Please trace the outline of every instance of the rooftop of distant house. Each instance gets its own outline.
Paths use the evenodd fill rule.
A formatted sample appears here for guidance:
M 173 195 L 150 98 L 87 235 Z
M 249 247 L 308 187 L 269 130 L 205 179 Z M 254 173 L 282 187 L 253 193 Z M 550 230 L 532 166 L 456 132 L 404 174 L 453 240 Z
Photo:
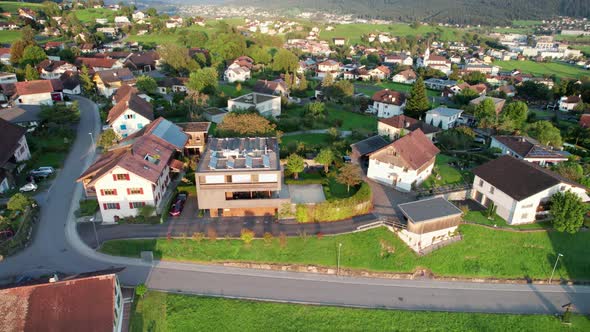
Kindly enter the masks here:
M 251 171 L 280 170 L 280 165 L 279 148 L 277 138 L 273 137 L 257 137 L 253 138 L 209 138 L 207 145 L 206 150 L 203 154 L 197 170 L 199 172 L 242 171 Z

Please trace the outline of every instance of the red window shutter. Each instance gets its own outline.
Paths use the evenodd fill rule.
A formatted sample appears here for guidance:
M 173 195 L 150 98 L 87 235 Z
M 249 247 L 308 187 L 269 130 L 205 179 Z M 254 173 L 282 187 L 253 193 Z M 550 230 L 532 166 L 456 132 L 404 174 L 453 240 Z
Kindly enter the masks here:
M 129 202 L 129 208 L 133 209 L 131 208 L 133 208 L 133 203 Z
M 120 210 L 118 209 L 120 209 L 120 204 L 119 203 L 115 203 L 116 205 L 116 209 Z
M 101 196 L 104 196 L 104 190 L 101 189 L 100 192 Z
M 105 210 L 109 209 L 107 207 L 107 204 L 105 203 L 103 203 L 103 209 Z
M 131 194 L 131 191 L 128 187 L 127 189 L 127 193 L 128 195 Z
M 145 193 L 143 192 L 143 188 L 140 188 L 140 194 L 141 194 Z
M 115 189 L 113 189 L 113 195 L 117 195 L 117 190 Z
M 116 181 L 117 181 L 117 177 L 116 174 L 113 174 L 113 180 Z
M 130 180 L 130 175 L 129 174 L 125 174 L 125 176 L 126 180 Z
M 145 206 L 147 204 L 144 202 L 142 202 L 142 206 Z

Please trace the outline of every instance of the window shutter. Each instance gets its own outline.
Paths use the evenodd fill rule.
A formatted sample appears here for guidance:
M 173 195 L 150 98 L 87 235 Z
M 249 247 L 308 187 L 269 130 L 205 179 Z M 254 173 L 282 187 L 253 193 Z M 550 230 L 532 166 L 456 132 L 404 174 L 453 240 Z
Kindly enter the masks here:
M 119 203 L 115 203 L 116 205 L 116 209 L 119 210 L 120 208 L 120 204 Z
M 128 195 L 131 194 L 131 191 L 128 187 L 127 189 L 127 193 Z
M 140 188 L 140 194 L 144 194 L 143 189 L 144 188 Z
M 129 202 L 129 208 L 133 209 L 131 208 L 133 208 L 133 203 L 131 202 Z
M 100 192 L 101 196 L 104 196 L 104 190 L 101 189 Z
M 107 204 L 105 203 L 103 203 L 103 209 L 105 210 L 109 209 L 107 207 Z
M 113 189 L 113 195 L 117 195 L 117 189 Z
M 116 181 L 117 181 L 117 177 L 116 174 L 113 174 L 113 180 Z
M 130 175 L 129 174 L 125 174 L 126 181 L 127 179 L 129 182 L 130 178 Z

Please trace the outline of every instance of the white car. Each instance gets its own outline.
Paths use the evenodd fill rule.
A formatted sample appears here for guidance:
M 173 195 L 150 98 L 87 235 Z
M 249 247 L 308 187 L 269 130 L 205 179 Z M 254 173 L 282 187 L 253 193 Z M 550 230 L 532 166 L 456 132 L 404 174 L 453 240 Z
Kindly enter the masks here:
M 26 192 L 35 191 L 39 188 L 38 187 L 35 183 L 27 183 L 18 190 L 21 192 Z
M 51 175 L 55 172 L 55 169 L 53 167 L 47 166 L 45 167 L 40 167 L 31 171 L 29 174 L 33 176 L 46 178 L 47 177 Z

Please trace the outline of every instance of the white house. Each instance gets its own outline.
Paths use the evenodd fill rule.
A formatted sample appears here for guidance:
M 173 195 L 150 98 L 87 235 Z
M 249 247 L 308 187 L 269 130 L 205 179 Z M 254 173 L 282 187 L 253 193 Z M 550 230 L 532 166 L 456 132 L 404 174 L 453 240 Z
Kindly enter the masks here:
M 372 97 L 373 105 L 369 105 L 369 112 L 374 113 L 380 118 L 385 118 L 393 116 L 402 114 L 405 107 L 406 99 L 404 94 L 400 92 L 388 89 L 384 89 L 375 93 Z
M 552 149 L 541 145 L 530 137 L 522 136 L 516 136 L 503 135 L 499 136 L 493 136 L 489 147 L 501 149 L 503 155 L 508 155 L 544 166 L 553 165 L 568 160 L 568 156 Z
M 434 140 L 435 135 L 441 131 L 441 129 L 428 124 L 422 121 L 406 116 L 402 114 L 387 118 L 381 118 L 378 122 L 378 135 L 388 137 L 392 142 L 415 130 L 420 129 L 429 139 Z
M 16 172 L 20 172 L 25 166 L 24 161 L 31 159 L 31 154 L 27 143 L 26 136 L 27 129 L 23 127 L 0 118 L 0 148 L 0 193 L 9 189 L 11 185 L 15 185 L 12 180 L 14 177 L 10 175 L 15 175 L 15 164 L 16 166 Z
M 12 73 L 0 72 L 0 84 L 16 83 L 18 81 L 17 78 L 16 74 Z
M 317 77 L 322 79 L 329 73 L 335 78 L 337 78 L 340 74 L 340 68 L 343 66 L 340 62 L 330 59 L 326 60 L 317 64 Z
M 492 203 L 497 207 L 496 213 L 510 224 L 517 224 L 530 223 L 536 220 L 537 215 L 547 213 L 548 204 L 552 196 L 558 192 L 572 191 L 576 194 L 585 202 L 590 200 L 586 192 L 586 188 L 574 182 L 568 180 L 547 169 L 532 163 L 506 155 L 479 166 L 473 170 L 474 176 L 472 198 L 484 206 L 488 206 Z
M 384 56 L 383 63 L 388 64 L 411 66 L 413 65 L 413 58 L 407 54 L 403 54 L 399 55 L 395 54 L 393 55 L 388 55 Z
M 46 59 L 37 65 L 37 68 L 40 72 L 40 78 L 48 80 L 51 79 L 59 79 L 64 73 L 68 71 L 73 72 L 77 72 L 77 68 L 75 65 L 68 63 L 64 61 L 57 61 Z
M 402 137 L 390 144 L 376 151 L 369 154 L 369 165 L 367 174 L 368 178 L 393 187 L 402 191 L 410 191 L 416 186 L 420 184 L 431 175 L 434 165 L 436 156 L 440 151 L 424 133 L 419 128 Z
M 188 136 L 177 126 L 165 119 L 159 118 L 131 139 L 122 141 L 119 145 L 106 152 L 79 177 L 77 181 L 83 183 L 87 196 L 96 195 L 98 200 L 103 222 L 114 222 L 121 218 L 137 216 L 141 208 L 147 205 L 154 206 L 157 212 L 161 211 L 170 182 L 170 172 L 174 170 L 179 171 L 183 163 L 173 158 L 175 153 L 184 149 Z
M 410 68 L 402 71 L 398 73 L 392 77 L 392 81 L 395 82 L 406 84 L 413 84 L 416 80 L 417 76 L 413 69 Z
M 17 105 L 23 104 L 34 105 L 53 105 L 54 97 L 55 93 L 55 99 L 62 100 L 61 92 L 54 93 L 53 85 L 50 80 L 35 80 L 31 81 L 19 82 L 15 83 L 17 97 L 15 101 Z
M 118 25 L 130 24 L 131 23 L 128 18 L 127 16 L 116 16 L 114 19 L 114 23 Z
M 436 55 L 431 55 L 429 49 L 427 49 L 423 57 L 418 58 L 417 67 L 428 67 L 439 70 L 448 76 L 452 71 L 451 65 L 452 65 L 451 61 L 442 56 Z
M 449 108 L 442 106 L 437 107 L 437 108 L 430 110 L 426 113 L 426 117 L 425 122 L 433 126 L 438 127 L 445 130 L 455 127 L 459 118 L 464 110 L 458 109 Z
M 224 80 L 230 83 L 239 82 L 243 82 L 251 78 L 251 72 L 249 68 L 237 65 L 238 64 L 233 63 L 225 70 L 224 75 Z
M 110 110 L 107 118 L 107 122 L 111 127 L 120 137 L 124 138 L 142 129 L 154 119 L 154 115 L 152 105 L 141 97 L 136 93 L 130 92 L 116 103 Z
M 251 108 L 255 108 L 261 115 L 266 116 L 271 116 L 276 117 L 281 115 L 281 97 L 272 95 L 253 92 L 233 99 L 228 100 L 228 111 L 241 110 L 246 110 Z
M 559 110 L 564 112 L 573 111 L 576 106 L 581 102 L 581 96 L 564 96 L 560 98 L 559 105 Z
M 147 15 L 141 11 L 137 11 L 132 14 L 132 18 L 134 21 L 143 20 L 148 17 L 147 16 Z

